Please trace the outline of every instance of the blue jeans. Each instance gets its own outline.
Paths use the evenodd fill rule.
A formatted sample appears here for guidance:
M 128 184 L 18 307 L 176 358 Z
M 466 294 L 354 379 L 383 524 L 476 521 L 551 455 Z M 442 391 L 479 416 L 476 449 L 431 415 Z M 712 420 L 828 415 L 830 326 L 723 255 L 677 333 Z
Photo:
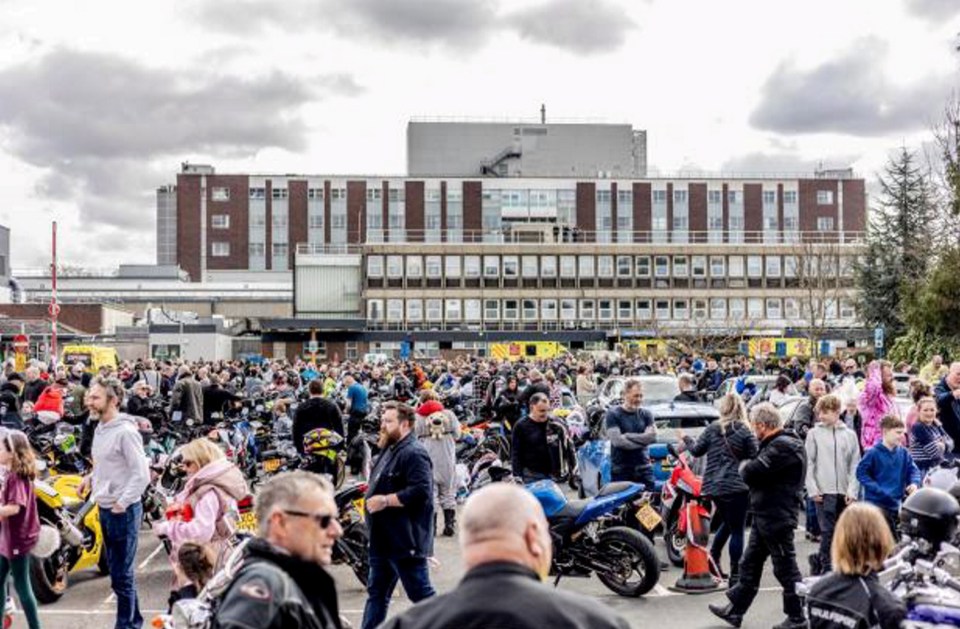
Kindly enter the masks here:
M 402 582 L 405 591 L 410 600 L 415 603 L 435 595 L 435 591 L 430 582 L 426 558 L 396 558 L 380 557 L 371 555 L 369 559 L 370 565 L 368 584 L 368 597 L 365 606 L 361 629 L 374 629 L 386 619 L 388 604 L 398 580 Z
M 138 542 L 138 534 L 142 517 L 142 504 L 138 502 L 127 508 L 124 513 L 116 514 L 107 509 L 100 509 L 100 521 L 104 539 L 104 547 L 108 563 L 112 589 L 117 599 L 117 616 L 114 629 L 140 629 L 144 621 L 140 612 L 135 583 L 135 560 Z
M 813 536 L 821 536 L 821 529 L 817 513 L 816 503 L 808 496 L 805 500 L 805 528 L 807 533 Z

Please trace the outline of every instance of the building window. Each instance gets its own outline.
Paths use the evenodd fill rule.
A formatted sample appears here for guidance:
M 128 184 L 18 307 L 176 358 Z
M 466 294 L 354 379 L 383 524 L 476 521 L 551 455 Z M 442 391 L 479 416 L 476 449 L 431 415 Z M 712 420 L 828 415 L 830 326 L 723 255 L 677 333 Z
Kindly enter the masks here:
M 489 321 L 499 321 L 499 301 L 494 299 L 484 300 L 484 320 Z
M 524 299 L 522 302 L 522 316 L 524 321 L 537 321 L 538 317 L 538 304 L 536 299 Z
M 250 187 L 249 190 L 249 198 L 255 200 L 266 199 L 266 194 L 264 187 Z
M 540 258 L 541 274 L 543 278 L 556 278 L 557 274 L 557 258 L 553 256 L 545 256 Z
M 464 256 L 464 277 L 468 279 L 478 279 L 481 275 L 481 262 L 479 256 Z
M 565 321 L 574 322 L 577 318 L 576 300 L 572 299 L 562 299 L 560 302 L 560 312 L 561 318 Z
M 822 232 L 826 232 L 833 231 L 834 227 L 834 217 L 817 217 L 817 230 Z
M 763 260 L 762 256 L 747 256 L 747 272 L 749 278 L 762 278 L 763 274 Z
M 504 321 L 514 321 L 518 319 L 519 315 L 519 304 L 518 300 L 512 299 L 508 299 L 503 301 L 503 317 Z
M 754 298 L 752 297 L 747 299 L 747 313 L 750 320 L 758 320 L 763 319 L 763 298 Z
M 321 186 L 320 188 L 308 188 L 308 200 L 322 201 L 324 197 L 324 190 Z
M 598 308 L 599 320 L 604 321 L 611 321 L 613 318 L 613 300 L 609 299 L 600 299 L 598 302 Z
M 633 317 L 633 308 L 631 300 L 618 300 L 618 309 L 617 316 L 620 321 L 630 321 Z
M 662 321 L 670 320 L 670 300 L 655 300 L 655 319 Z
M 481 300 L 477 299 L 466 299 L 464 302 L 464 312 L 465 320 L 473 322 L 481 320 Z
M 459 321 L 461 318 L 461 301 L 458 299 L 445 299 L 445 316 L 447 321 Z
M 782 318 L 782 312 L 781 308 L 782 302 L 780 298 L 768 298 L 766 301 L 766 307 L 767 319 L 774 320 L 778 320 Z
M 745 301 L 743 298 L 729 298 L 728 303 L 729 317 L 732 322 L 741 322 L 746 318 Z
M 312 230 L 322 230 L 324 226 L 323 218 L 323 214 L 317 213 L 312 213 L 308 215 L 308 228 Z
M 789 278 L 793 278 L 797 277 L 798 260 L 798 256 L 784 256 L 783 265 L 784 277 Z
M 458 256 L 446 256 L 444 261 L 446 278 L 451 279 L 459 279 L 461 274 L 461 258 Z
M 670 275 L 670 269 L 669 258 L 666 256 L 656 256 L 654 259 L 655 277 L 660 278 L 668 278 Z
M 387 277 L 390 279 L 399 279 L 403 277 L 403 260 L 402 256 L 392 255 L 387 257 Z
M 637 256 L 635 260 L 636 268 L 636 273 L 637 277 L 650 277 L 650 256 Z
M 378 322 L 384 320 L 384 312 L 383 310 L 384 304 L 383 300 L 368 300 L 367 305 L 367 318 L 371 321 Z
M 706 256 L 692 256 L 692 277 L 701 279 L 706 278 L 706 272 L 707 260 Z
M 636 309 L 637 319 L 646 321 L 652 319 L 652 314 L 651 301 L 648 299 L 640 299 L 636 301 Z
M 707 300 L 703 299 L 694 299 L 692 302 L 692 315 L 694 320 L 704 322 L 707 318 Z
M 726 299 L 722 298 L 710 298 L 710 320 L 719 321 L 725 320 L 727 316 L 726 307 Z
M 762 201 L 763 205 L 768 206 L 776 205 L 776 190 L 762 190 Z
M 833 198 L 834 194 L 833 191 L 827 190 L 817 190 L 817 205 L 832 205 L 834 201 Z
M 408 256 L 406 259 L 406 273 L 408 279 L 420 279 L 423 274 L 423 259 L 419 256 Z
M 483 260 L 484 262 L 484 269 L 483 274 L 485 278 L 499 278 L 499 256 L 484 256 Z
M 404 307 L 403 300 L 399 299 L 389 299 L 387 302 L 387 321 L 394 322 L 403 322 L 403 309 Z
M 423 320 L 423 304 L 422 300 L 416 299 L 407 300 L 407 320 L 410 322 L 419 322 Z
M 652 190 L 652 200 L 654 204 L 666 204 L 667 199 L 667 195 L 666 190 L 656 190 Z
M 230 242 L 211 242 L 211 253 L 212 257 L 230 257 Z
M 598 256 L 597 261 L 597 275 L 601 278 L 613 278 L 614 274 L 614 260 L 613 256 L 603 255 L 605 256 Z
M 426 299 L 426 320 L 433 322 L 441 321 L 443 312 L 442 299 Z
M 274 228 L 287 228 L 288 224 L 288 217 L 286 213 L 280 213 L 274 212 L 272 215 L 272 224 Z
M 722 205 L 722 190 L 708 190 L 708 203 L 712 205 Z
M 710 256 L 710 272 L 711 278 L 721 278 L 725 277 L 725 258 L 722 256 Z
M 845 320 L 854 320 L 856 317 L 856 313 L 853 301 L 846 299 L 840 299 L 840 319 Z
M 256 228 L 261 227 L 259 228 L 265 227 L 266 224 L 265 213 L 261 212 L 251 212 L 250 217 L 250 226 Z
M 632 266 L 632 260 L 630 256 L 617 256 L 617 278 L 631 278 L 633 269 Z
M 673 276 L 677 278 L 686 278 L 688 275 L 688 268 L 686 256 L 673 256 Z
M 673 318 L 676 320 L 687 320 L 689 317 L 688 304 L 688 300 L 673 300 Z
M 783 194 L 784 202 L 785 205 L 792 205 L 797 203 L 797 190 L 785 190 Z
M 265 254 L 265 243 L 261 242 L 250 242 L 248 250 L 249 256 L 254 257 L 263 257 Z
M 540 302 L 542 320 L 557 321 L 558 313 L 558 309 L 557 300 L 553 299 L 545 299 Z
M 213 187 L 211 193 L 211 197 L 212 201 L 219 202 L 230 201 L 230 189 L 227 187 Z
M 578 269 L 580 278 L 593 278 L 595 273 L 594 262 L 594 257 L 582 255 L 578 259 Z
M 784 298 L 784 318 L 788 320 L 794 320 L 798 319 L 800 315 L 799 311 L 798 302 L 795 298 Z
M 230 225 L 230 216 L 226 214 L 213 214 L 211 217 L 211 224 L 213 228 L 218 229 L 229 229 Z
M 781 275 L 781 258 L 778 256 L 766 256 L 766 277 L 771 278 L 779 278 Z
M 426 277 L 429 279 L 439 279 L 442 275 L 441 256 L 426 256 L 425 263 Z
M 743 256 L 730 256 L 728 260 L 728 275 L 732 278 L 742 278 L 744 275 L 744 260 Z
M 538 260 L 537 256 L 524 255 L 521 260 L 521 267 L 522 277 L 526 278 L 535 279 L 538 277 Z
M 727 195 L 729 204 L 740 204 L 742 201 L 742 192 L 737 190 L 729 190 Z
M 288 243 L 272 243 L 272 253 L 273 257 L 286 257 L 288 254 Z
M 592 321 L 595 317 L 595 302 L 591 299 L 580 300 L 580 318 L 586 321 Z
M 506 279 L 517 279 L 519 272 L 518 264 L 519 266 L 518 257 L 516 256 L 503 256 L 503 277 Z
M 383 278 L 384 262 L 383 256 L 369 256 L 367 259 L 367 276 L 370 278 Z
M 272 190 L 272 198 L 276 200 L 284 199 L 288 198 L 288 188 L 283 188 L 273 187 Z

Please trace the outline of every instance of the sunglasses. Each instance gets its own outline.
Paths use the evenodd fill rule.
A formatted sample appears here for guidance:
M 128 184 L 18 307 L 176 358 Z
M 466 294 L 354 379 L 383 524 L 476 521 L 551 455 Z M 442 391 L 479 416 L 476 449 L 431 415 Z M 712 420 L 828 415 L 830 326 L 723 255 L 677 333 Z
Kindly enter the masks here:
M 311 513 L 294 510 L 284 509 L 283 512 L 288 515 L 298 517 L 304 517 L 312 519 L 321 529 L 328 529 L 335 517 L 333 514 L 323 514 Z

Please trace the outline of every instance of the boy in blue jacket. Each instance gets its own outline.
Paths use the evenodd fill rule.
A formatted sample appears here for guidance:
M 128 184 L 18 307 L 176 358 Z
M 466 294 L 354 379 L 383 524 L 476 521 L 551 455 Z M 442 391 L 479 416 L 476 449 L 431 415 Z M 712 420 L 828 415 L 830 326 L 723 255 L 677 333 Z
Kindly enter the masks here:
M 904 495 L 910 496 L 917 489 L 921 481 L 921 473 L 906 448 L 901 445 L 905 430 L 904 422 L 898 417 L 887 414 L 881 421 L 882 441 L 867 450 L 857 468 L 857 478 L 863 489 L 864 500 L 880 508 L 890 527 L 895 539 L 897 539 L 898 512 Z

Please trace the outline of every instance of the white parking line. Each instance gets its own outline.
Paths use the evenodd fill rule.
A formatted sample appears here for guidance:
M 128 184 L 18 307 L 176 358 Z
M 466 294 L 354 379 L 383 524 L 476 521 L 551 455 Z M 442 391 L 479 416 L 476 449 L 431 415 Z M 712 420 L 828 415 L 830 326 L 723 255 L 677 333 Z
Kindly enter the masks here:
M 148 555 L 139 565 L 137 569 L 138 570 L 142 571 L 156 555 L 164 549 L 163 543 L 161 544 Z

